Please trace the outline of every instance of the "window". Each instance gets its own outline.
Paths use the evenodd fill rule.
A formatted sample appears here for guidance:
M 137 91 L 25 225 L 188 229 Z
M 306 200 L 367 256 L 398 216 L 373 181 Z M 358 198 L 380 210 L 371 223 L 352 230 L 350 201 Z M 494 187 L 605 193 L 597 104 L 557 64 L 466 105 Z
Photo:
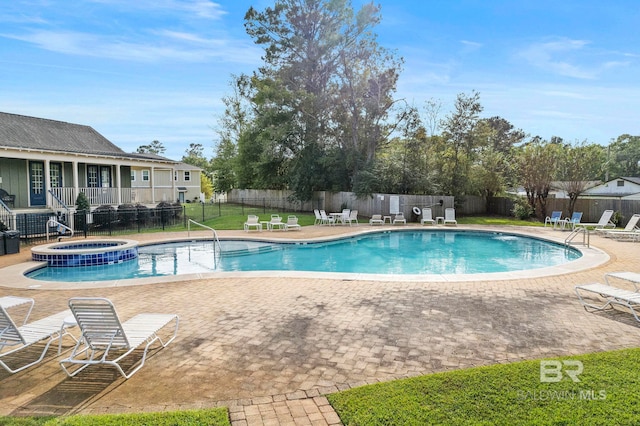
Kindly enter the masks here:
M 62 167 L 60 163 L 51 163 L 50 166 L 50 186 L 53 188 L 61 187 L 62 185 L 62 178 L 61 167 Z
M 149 170 L 142 170 L 142 181 L 148 182 L 150 179 Z
M 131 181 L 134 182 L 136 181 L 136 174 L 135 170 L 131 170 Z
M 189 181 L 191 180 L 190 171 L 184 171 L 184 181 Z
M 98 187 L 98 167 L 94 165 L 91 165 L 87 167 L 87 181 L 88 187 L 89 187 L 93 188 Z
M 174 181 L 177 181 L 178 179 L 178 172 L 174 170 Z
M 624 185 L 624 181 L 622 180 L 618 180 L 617 182 L 617 186 L 619 187 L 623 187 Z

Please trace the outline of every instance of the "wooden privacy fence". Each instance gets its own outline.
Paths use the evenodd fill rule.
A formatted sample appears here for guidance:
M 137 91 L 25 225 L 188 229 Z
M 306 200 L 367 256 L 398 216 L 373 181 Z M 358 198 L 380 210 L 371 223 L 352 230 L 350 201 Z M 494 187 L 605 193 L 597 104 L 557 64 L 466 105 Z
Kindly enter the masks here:
M 301 202 L 292 200 L 292 191 L 282 190 L 254 190 L 248 189 L 240 190 L 234 189 L 227 195 L 227 201 L 233 203 L 247 203 L 247 200 L 254 200 L 258 207 L 269 207 L 282 211 L 306 211 L 310 212 L 314 209 L 323 209 L 329 212 L 336 212 L 346 208 L 358 211 L 360 217 L 369 217 L 374 214 L 390 215 L 397 208 L 411 221 L 415 221 L 417 217 L 413 212 L 413 207 L 432 207 L 434 217 L 443 216 L 444 208 L 455 207 L 457 217 L 490 214 L 508 217 L 513 217 L 514 200 L 510 197 L 495 197 L 488 200 L 478 196 L 467 196 L 457 201 L 452 196 L 430 195 L 373 194 L 364 198 L 357 198 L 353 192 L 339 192 L 319 191 L 314 193 L 311 201 Z M 640 212 L 640 200 L 602 199 L 582 199 L 578 198 L 574 210 L 583 212 L 582 222 L 597 222 L 605 209 L 610 209 L 622 216 L 619 226 L 624 226 L 632 215 Z M 547 214 L 554 210 L 561 210 L 564 216 L 569 216 L 569 199 L 547 198 Z M 439 204 L 440 200 L 444 201 L 441 208 Z

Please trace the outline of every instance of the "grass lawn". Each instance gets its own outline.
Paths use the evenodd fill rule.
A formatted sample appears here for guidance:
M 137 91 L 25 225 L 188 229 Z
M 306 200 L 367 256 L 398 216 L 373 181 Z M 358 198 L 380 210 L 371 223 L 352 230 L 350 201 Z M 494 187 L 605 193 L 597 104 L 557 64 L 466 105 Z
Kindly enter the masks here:
M 575 383 L 565 372 L 578 371 L 576 364 L 564 366 L 565 373 L 559 382 L 541 382 L 541 361 L 528 361 L 434 374 L 361 387 L 330 395 L 328 399 L 346 425 L 459 425 L 463 424 L 484 425 L 575 425 L 640 424 L 640 376 L 638 372 L 640 348 L 553 359 L 583 362 L 583 371 L 575 377 L 581 381 Z M 544 378 L 559 379 L 557 371 L 545 370 Z
M 196 425 L 229 426 L 230 423 L 226 407 L 202 410 L 150 413 L 119 414 L 109 415 L 77 415 L 65 417 L 28 417 L 24 418 L 14 417 L 0 417 L 0 425 L 13 426 L 116 426 L 187 426 Z

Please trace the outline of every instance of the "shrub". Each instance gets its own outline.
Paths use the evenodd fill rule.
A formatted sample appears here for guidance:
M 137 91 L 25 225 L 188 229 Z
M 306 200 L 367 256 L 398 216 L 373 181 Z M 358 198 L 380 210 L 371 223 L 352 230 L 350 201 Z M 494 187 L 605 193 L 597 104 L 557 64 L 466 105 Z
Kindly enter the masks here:
M 93 221 L 94 225 L 99 227 L 107 225 L 111 223 L 116 222 L 117 217 L 115 208 L 109 205 L 102 205 L 93 210 Z
M 149 222 L 150 218 L 151 215 L 148 207 L 142 204 L 136 204 L 135 207 L 137 211 L 138 223 L 143 225 Z
M 522 198 L 516 198 L 512 212 L 514 216 L 518 219 L 525 220 L 529 219 L 534 214 L 533 210 L 526 200 Z
M 137 208 L 132 204 L 126 203 L 118 206 L 118 221 L 124 226 L 128 226 L 132 224 L 136 221 L 137 215 Z
M 81 192 L 77 195 L 76 202 L 76 209 L 79 211 L 89 211 L 90 209 L 90 203 L 85 193 Z

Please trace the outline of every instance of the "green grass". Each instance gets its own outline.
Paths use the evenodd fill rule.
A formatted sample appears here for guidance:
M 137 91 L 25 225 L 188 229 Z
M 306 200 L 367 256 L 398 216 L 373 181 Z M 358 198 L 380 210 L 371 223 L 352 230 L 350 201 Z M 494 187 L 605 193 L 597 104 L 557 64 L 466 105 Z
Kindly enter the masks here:
M 540 361 L 529 361 L 441 373 L 361 387 L 330 395 L 328 399 L 346 425 L 423 425 L 427 424 L 452 425 L 470 424 L 477 425 L 513 425 L 517 424 L 538 425 L 573 425 L 640 424 L 640 376 L 638 372 L 640 349 L 625 350 L 561 358 L 557 360 L 580 360 L 585 368 L 578 378 L 581 382 L 575 383 L 566 375 L 560 382 L 542 383 L 540 379 Z M 568 365 L 567 370 L 576 369 Z
M 230 426 L 228 413 L 225 407 L 202 410 L 144 413 L 101 415 L 77 415 L 65 417 L 0 417 L 0 425 L 13 426 L 116 426 L 185 426 L 197 425 Z

